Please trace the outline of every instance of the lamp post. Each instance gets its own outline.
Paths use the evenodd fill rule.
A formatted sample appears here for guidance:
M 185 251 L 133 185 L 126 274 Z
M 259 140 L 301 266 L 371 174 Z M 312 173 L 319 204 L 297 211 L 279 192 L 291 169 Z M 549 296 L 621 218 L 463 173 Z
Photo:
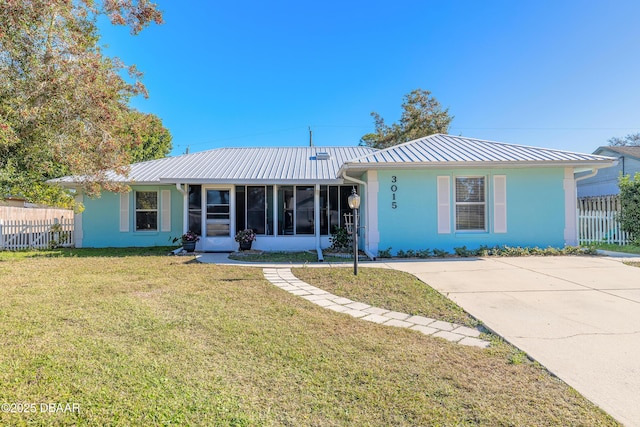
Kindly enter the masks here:
M 354 275 L 358 275 L 358 211 L 360 204 L 360 196 L 356 192 L 355 186 L 354 188 L 353 186 L 352 193 L 348 198 L 348 203 L 349 207 L 353 210 L 353 228 L 352 237 L 353 241 L 354 261 Z

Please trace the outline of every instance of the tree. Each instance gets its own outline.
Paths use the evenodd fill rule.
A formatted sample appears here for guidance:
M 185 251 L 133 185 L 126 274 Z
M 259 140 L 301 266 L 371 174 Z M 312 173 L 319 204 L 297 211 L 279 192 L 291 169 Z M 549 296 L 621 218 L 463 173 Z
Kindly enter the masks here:
M 98 16 L 106 15 L 113 24 L 129 26 L 134 35 L 153 22 L 162 23 L 162 13 L 148 0 L 2 0 L 0 8 L 0 195 L 20 194 L 32 201 L 72 205 L 72 199 L 60 188 L 46 186 L 44 180 L 68 174 L 82 176 L 82 189 L 91 196 L 103 189 L 118 190 L 123 189 L 107 181 L 105 171 L 111 169 L 125 175 L 132 156 L 131 149 L 139 144 L 141 137 L 132 132 L 132 113 L 127 102 L 136 95 L 148 96 L 136 66 L 126 66 L 116 58 L 109 58 L 102 54 L 96 24 Z
M 131 162 L 139 162 L 157 159 L 165 157 L 169 154 L 172 148 L 172 137 L 168 129 L 165 128 L 160 118 L 152 114 L 147 114 L 136 111 L 132 111 L 129 115 L 128 119 L 130 124 L 126 132 L 130 134 L 134 138 L 132 146 L 127 148 L 130 156 Z M 129 140 L 132 138 L 124 136 L 122 140 Z
M 640 245 L 640 173 L 636 173 L 633 179 L 628 175 L 620 176 L 619 181 L 621 208 L 620 216 L 621 228 L 630 233 L 635 245 Z
M 375 123 L 375 133 L 370 133 L 363 136 L 360 141 L 360 145 L 376 148 L 385 148 L 437 133 L 448 133 L 449 126 L 454 117 L 449 114 L 449 108 L 443 110 L 439 102 L 432 96 L 430 91 L 417 89 L 404 96 L 402 107 L 403 111 L 399 123 L 394 123 L 390 126 L 386 125 L 384 119 L 376 112 L 371 113 Z
M 640 132 L 635 134 L 630 134 L 622 138 L 618 137 L 614 137 L 608 140 L 610 146 L 640 146 Z

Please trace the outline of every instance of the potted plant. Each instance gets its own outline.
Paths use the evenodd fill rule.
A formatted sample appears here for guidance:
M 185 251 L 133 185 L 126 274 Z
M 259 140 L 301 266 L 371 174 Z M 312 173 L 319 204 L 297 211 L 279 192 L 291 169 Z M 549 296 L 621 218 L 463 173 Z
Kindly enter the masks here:
M 201 238 L 192 231 L 188 231 L 180 237 L 183 249 L 187 252 L 194 252 L 197 243 Z M 174 243 L 180 239 L 176 238 L 175 237 Z
M 251 248 L 252 242 L 256 240 L 256 235 L 253 229 L 247 229 L 240 231 L 236 234 L 235 239 L 239 244 L 241 250 L 250 250 Z

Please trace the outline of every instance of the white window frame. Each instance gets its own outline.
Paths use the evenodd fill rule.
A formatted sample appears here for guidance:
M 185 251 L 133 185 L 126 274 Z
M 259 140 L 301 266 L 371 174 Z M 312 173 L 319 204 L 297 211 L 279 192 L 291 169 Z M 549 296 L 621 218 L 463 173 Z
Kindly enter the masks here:
M 454 225 L 456 233 L 480 233 L 488 231 L 487 218 L 488 214 L 487 207 L 487 196 L 488 192 L 487 183 L 488 181 L 486 176 L 480 175 L 466 175 L 462 176 L 454 176 L 454 183 L 453 199 L 454 203 Z M 458 223 L 457 219 L 458 215 L 458 206 L 483 206 L 484 210 L 484 224 L 482 229 L 458 229 Z M 457 191 L 458 187 L 457 182 L 460 179 L 482 179 L 484 184 L 483 202 L 458 202 Z
M 134 228 L 135 232 L 139 232 L 143 233 L 148 232 L 158 232 L 160 225 L 160 217 L 159 212 L 160 204 L 159 191 L 155 190 L 136 190 L 134 196 Z M 156 216 L 156 229 L 139 229 L 137 221 L 137 212 L 155 212 Z M 138 209 L 137 204 L 137 195 L 140 193 L 155 193 L 156 197 L 156 209 Z

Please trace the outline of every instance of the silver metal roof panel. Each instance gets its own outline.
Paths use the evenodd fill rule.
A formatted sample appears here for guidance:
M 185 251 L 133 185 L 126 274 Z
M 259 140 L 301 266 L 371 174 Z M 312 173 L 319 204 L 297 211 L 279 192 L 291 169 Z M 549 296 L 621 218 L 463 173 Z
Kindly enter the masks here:
M 436 134 L 368 154 L 348 162 L 348 169 L 358 169 L 376 165 L 398 166 L 404 164 L 464 164 L 487 163 L 529 164 L 533 163 L 553 165 L 557 163 L 568 164 L 607 163 L 613 160 L 609 157 L 560 150 L 504 143 L 450 135 Z
M 190 182 L 209 183 L 253 183 L 257 182 L 270 183 L 292 183 L 311 182 L 322 183 L 337 182 L 342 179 L 337 175 L 342 165 L 348 160 L 372 153 L 375 149 L 357 146 L 355 147 L 269 147 L 247 148 L 223 148 L 132 164 L 127 177 L 110 172 L 106 175 L 110 181 L 132 183 Z M 75 177 L 69 176 L 50 181 L 61 183 L 73 183 L 80 180 Z M 318 158 L 318 153 L 327 153 L 322 155 Z

